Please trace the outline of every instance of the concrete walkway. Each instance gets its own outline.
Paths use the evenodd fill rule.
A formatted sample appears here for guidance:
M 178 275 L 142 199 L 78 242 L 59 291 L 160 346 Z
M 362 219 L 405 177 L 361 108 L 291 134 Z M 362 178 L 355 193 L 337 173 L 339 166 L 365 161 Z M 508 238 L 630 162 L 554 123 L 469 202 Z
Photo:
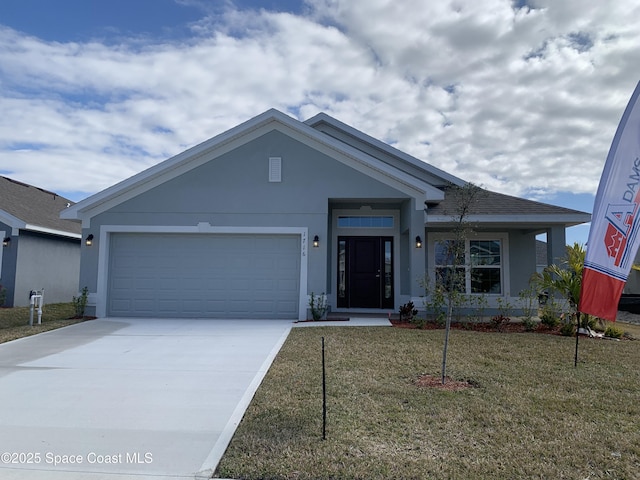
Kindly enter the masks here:
M 100 319 L 0 345 L 0 477 L 4 480 L 95 480 L 208 478 L 220 459 L 255 392 L 292 327 L 291 321 L 240 320 Z
M 323 327 L 327 326 L 332 327 L 363 327 L 392 326 L 391 322 L 386 318 L 380 317 L 352 317 L 347 320 L 337 320 L 315 321 L 294 322 L 294 328 L 317 327 Z

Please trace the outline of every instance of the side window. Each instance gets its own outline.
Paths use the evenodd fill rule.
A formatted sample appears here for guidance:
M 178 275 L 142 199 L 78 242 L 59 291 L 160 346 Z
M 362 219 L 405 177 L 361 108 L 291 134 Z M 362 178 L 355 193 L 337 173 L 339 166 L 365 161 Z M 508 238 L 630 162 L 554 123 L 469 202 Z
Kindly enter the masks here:
M 502 248 L 500 240 L 472 240 L 470 243 L 470 265 L 471 293 L 483 293 L 502 294 L 501 272 L 502 262 Z
M 435 277 L 437 283 L 448 286 L 454 284 L 456 290 L 462 293 L 491 294 L 503 294 L 503 270 L 504 266 L 503 243 L 500 239 L 467 240 L 464 244 L 458 243 L 451 239 L 441 239 L 435 241 L 433 245 Z

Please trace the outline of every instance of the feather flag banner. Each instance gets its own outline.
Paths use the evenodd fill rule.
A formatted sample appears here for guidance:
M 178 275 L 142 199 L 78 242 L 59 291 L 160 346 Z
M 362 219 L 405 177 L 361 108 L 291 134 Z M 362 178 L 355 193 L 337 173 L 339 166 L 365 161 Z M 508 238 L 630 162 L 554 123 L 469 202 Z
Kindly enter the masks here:
M 617 313 L 618 303 L 635 257 L 640 241 L 640 105 L 638 101 L 640 86 L 639 82 L 625 110 L 613 140 L 602 174 L 595 201 L 588 241 L 582 280 L 580 300 L 578 308 L 580 312 L 615 321 Z

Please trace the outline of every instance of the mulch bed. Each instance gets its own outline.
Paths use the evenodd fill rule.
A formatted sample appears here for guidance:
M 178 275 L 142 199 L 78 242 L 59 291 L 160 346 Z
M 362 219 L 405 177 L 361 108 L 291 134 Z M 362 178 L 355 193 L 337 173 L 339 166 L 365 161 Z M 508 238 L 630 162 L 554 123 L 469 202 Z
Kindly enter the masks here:
M 526 332 L 524 325 L 519 322 L 511 322 L 501 325 L 499 329 L 489 322 L 451 322 L 451 329 L 485 332 L 523 333 Z M 433 330 L 444 329 L 444 325 L 441 325 L 435 322 L 425 322 L 422 326 L 418 324 L 391 318 L 392 327 L 400 328 Z M 560 335 L 559 328 L 550 329 L 543 325 L 539 324 L 532 332 Z

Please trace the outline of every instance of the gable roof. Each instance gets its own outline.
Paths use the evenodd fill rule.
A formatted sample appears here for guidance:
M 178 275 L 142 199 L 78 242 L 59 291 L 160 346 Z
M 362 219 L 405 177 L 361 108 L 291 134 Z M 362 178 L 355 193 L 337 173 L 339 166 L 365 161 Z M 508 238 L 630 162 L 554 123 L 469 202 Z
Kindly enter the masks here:
M 398 168 L 311 127 L 275 109 L 271 109 L 239 125 L 92 196 L 72 206 L 61 213 L 62 218 L 86 220 L 167 181 L 202 165 L 271 131 L 277 130 L 339 161 L 416 199 L 416 208 L 421 208 L 424 201 L 440 201 L 444 199 L 443 192 L 429 183 Z
M 339 161 L 416 199 L 416 208 L 425 208 L 427 224 L 444 226 L 451 221 L 455 201 L 447 194 L 452 186 L 465 186 L 467 182 L 359 131 L 323 113 L 301 122 L 275 109 L 271 109 L 251 119 L 88 198 L 62 211 L 61 218 L 72 220 L 83 220 L 83 226 L 87 226 L 90 218 L 157 186 L 202 165 L 271 131 L 277 130 Z M 571 226 L 591 221 L 587 213 L 482 190 L 482 201 L 477 202 L 468 220 L 486 225 L 516 224 L 533 228 L 553 224 Z
M 2 176 L 0 176 L 0 221 L 8 225 L 14 230 L 26 230 L 77 238 L 81 238 L 81 226 L 76 222 L 60 219 L 60 212 L 74 203 L 52 192 Z
M 423 179 L 436 186 L 454 185 L 461 186 L 467 183 L 463 180 L 436 167 L 406 153 L 386 143 L 368 135 L 324 113 L 320 113 L 305 121 L 304 123 L 356 148 L 374 157 L 391 164 L 405 172 Z
M 563 224 L 567 226 L 573 226 L 591 221 L 591 214 L 567 208 L 547 204 L 494 192 L 487 190 L 481 189 L 471 205 L 466 220 L 470 222 L 488 224 L 518 223 L 523 224 Z M 456 211 L 456 199 L 450 187 L 444 187 L 445 197 L 444 201 L 434 204 L 426 203 L 427 224 L 451 224 Z
M 448 195 L 452 186 L 461 187 L 469 183 L 364 133 L 324 113 L 320 113 L 304 122 L 325 133 L 364 151 L 368 154 L 393 165 L 436 186 L 445 193 L 444 200 L 439 202 L 425 202 L 428 222 L 439 223 L 451 223 L 451 212 L 455 211 L 455 199 Z M 532 223 L 561 224 L 571 226 L 591 221 L 591 216 L 587 213 L 493 192 L 481 189 L 479 197 L 470 214 L 470 219 L 477 223 Z

